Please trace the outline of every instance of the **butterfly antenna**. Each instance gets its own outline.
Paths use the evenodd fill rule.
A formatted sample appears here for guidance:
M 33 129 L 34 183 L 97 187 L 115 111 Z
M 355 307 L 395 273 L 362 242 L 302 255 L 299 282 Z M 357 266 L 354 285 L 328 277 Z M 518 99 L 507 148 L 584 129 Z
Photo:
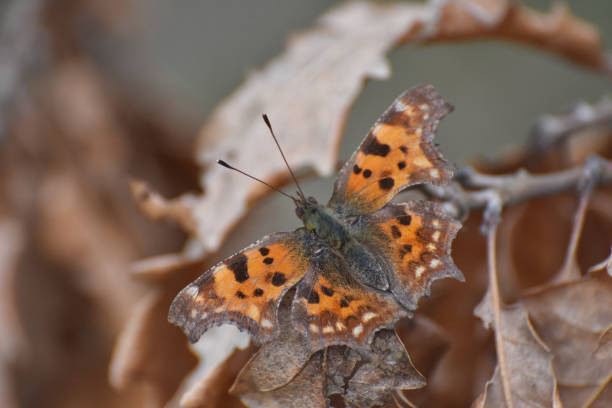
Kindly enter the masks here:
M 217 163 L 224 167 L 238 172 L 244 175 L 265 185 L 279 193 L 291 199 L 295 202 L 296 202 L 296 198 L 286 193 L 264 181 L 253 176 L 228 164 L 228 163 L 224 161 L 219 159 Z
M 294 173 L 289 165 L 287 160 L 281 147 L 276 137 L 269 120 L 267 114 L 262 114 L 263 119 L 269 129 L 271 134 L 280 153 L 299 191 L 298 193 L 301 199 L 306 200 L 305 196 Z

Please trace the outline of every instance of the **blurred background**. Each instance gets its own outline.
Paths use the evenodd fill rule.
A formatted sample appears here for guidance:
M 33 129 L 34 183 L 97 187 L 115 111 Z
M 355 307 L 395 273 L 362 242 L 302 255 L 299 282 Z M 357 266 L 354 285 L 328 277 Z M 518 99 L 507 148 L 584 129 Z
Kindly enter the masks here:
M 198 131 L 215 106 L 241 85 L 247 75 L 283 52 L 289 36 L 313 26 L 319 15 L 342 3 L 329 1 L 212 1 L 4 0 L 0 5 L 0 405 L 4 407 L 161 406 L 177 390 L 176 378 L 163 382 L 167 389 L 152 391 L 149 386 L 113 388 L 109 385 L 109 366 L 116 339 L 150 288 L 130 274 L 131 263 L 147 257 L 183 250 L 188 235 L 174 223 L 151 221 L 139 212 L 127 186 L 131 179 L 144 179 L 166 197 L 202 190 L 194 145 Z M 446 157 L 460 166 L 477 157 L 492 157 L 524 146 L 537 119 L 547 113 L 563 113 L 581 101 L 594 102 L 612 91 L 610 78 L 545 53 L 499 40 L 456 44 L 400 47 L 389 55 L 392 75 L 388 81 L 368 80 L 349 113 L 339 151 L 339 160 L 346 160 L 384 109 L 404 90 L 421 83 L 431 83 L 456 110 L 440 124 L 437 140 Z M 255 203 L 248 218 L 235 227 L 217 256 L 228 255 L 266 233 L 297 227 L 291 202 L 273 194 Z M 612 4 L 609 0 L 567 1 L 574 14 L 598 26 L 605 48 L 612 44 Z M 333 178 L 310 177 L 302 188 L 325 203 L 330 194 Z M 525 1 L 527 5 L 546 11 L 552 6 L 550 1 Z M 289 139 L 291 129 L 276 130 Z M 185 368 L 195 364 L 187 358 Z

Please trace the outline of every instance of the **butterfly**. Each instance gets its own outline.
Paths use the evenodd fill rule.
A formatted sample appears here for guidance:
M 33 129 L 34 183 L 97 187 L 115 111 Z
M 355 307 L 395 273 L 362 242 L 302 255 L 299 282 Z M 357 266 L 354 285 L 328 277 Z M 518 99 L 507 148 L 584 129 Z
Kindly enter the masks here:
M 344 165 L 335 182 L 332 196 L 327 205 L 320 204 L 312 197 L 306 198 L 300 190 L 295 198 L 296 214 L 305 226 L 294 231 L 270 234 L 212 267 L 181 291 L 174 300 L 169 311 L 169 321 L 182 329 L 191 342 L 195 342 L 209 327 L 229 323 L 249 332 L 256 344 L 265 343 L 278 336 L 280 330 L 278 317 L 281 300 L 286 296 L 292 296 L 291 309 L 293 327 L 305 336 L 313 350 L 337 344 L 366 349 L 377 331 L 384 328 L 393 328 L 400 318 L 411 315 L 420 297 L 428 295 L 432 281 L 447 277 L 464 279 L 450 257 L 450 245 L 461 224 L 442 212 L 438 204 L 422 201 L 391 203 L 392 198 L 407 187 L 422 183 L 445 184 L 452 178 L 452 169 L 432 143 L 437 124 L 452 109 L 430 85 L 421 85 L 401 94 L 374 125 L 357 150 Z

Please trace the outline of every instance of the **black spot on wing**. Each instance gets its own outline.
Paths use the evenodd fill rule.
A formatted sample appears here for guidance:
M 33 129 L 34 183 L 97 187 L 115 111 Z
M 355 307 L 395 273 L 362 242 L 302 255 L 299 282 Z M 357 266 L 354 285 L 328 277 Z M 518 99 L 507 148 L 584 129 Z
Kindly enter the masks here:
M 264 291 L 260 288 L 256 288 L 253 293 L 253 296 L 257 297 L 261 297 L 263 295 Z
M 234 274 L 235 280 L 240 283 L 241 283 L 249 279 L 248 269 L 247 262 L 247 257 L 243 254 L 241 254 L 229 260 L 226 265 Z
M 395 225 L 394 224 L 391 228 L 391 233 L 393 238 L 398 238 L 402 236 L 401 232 L 397 226 Z
M 405 225 L 410 225 L 411 221 L 411 216 L 409 215 L 403 215 L 405 216 L 401 216 L 397 217 L 397 221 L 398 220 L 400 224 Z
M 355 164 L 353 168 L 353 173 L 358 175 L 359 174 L 360 174 L 362 170 L 359 166 Z
M 267 265 L 269 265 L 273 263 L 274 259 L 270 257 L 267 257 L 263 259 L 263 263 Z
M 401 144 L 400 149 L 403 152 L 401 153 L 407 154 L 408 149 L 407 148 L 406 146 L 402 145 Z
M 245 299 L 247 297 L 243 292 L 239 291 L 237 291 L 236 294 L 237 297 L 241 299 Z
M 345 299 L 342 299 L 340 302 L 341 309 L 342 308 L 344 308 L 349 306 L 349 302 Z
M 393 178 L 389 177 L 385 177 L 387 178 L 380 179 L 378 183 L 379 183 L 379 187 L 383 190 L 391 190 L 393 187 L 395 183 Z
M 363 176 L 364 178 L 368 178 L 372 175 L 372 171 L 369 169 L 365 169 L 363 172 Z
M 283 285 L 287 280 L 285 274 L 280 272 L 274 272 L 273 276 L 272 277 L 272 283 L 273 285 L 278 287 Z
M 260 250 L 259 251 L 262 256 L 264 256 L 268 255 L 269 251 L 270 250 L 266 247 L 262 247 L 258 249 Z
M 367 141 L 363 145 L 361 149 L 363 153 L 370 155 L 375 155 L 383 157 L 386 157 L 390 150 L 390 146 L 388 144 L 384 144 L 380 143 L 376 137 L 369 137 Z
M 333 289 L 327 287 L 322 285 L 320 285 L 321 290 L 325 295 L 330 297 L 333 296 L 334 292 Z
M 314 290 L 312 290 L 310 294 L 308 299 L 308 303 L 313 304 L 318 304 L 320 300 L 318 293 Z
M 406 162 L 405 161 L 401 161 L 397 163 L 397 166 L 399 170 L 403 170 L 406 166 Z

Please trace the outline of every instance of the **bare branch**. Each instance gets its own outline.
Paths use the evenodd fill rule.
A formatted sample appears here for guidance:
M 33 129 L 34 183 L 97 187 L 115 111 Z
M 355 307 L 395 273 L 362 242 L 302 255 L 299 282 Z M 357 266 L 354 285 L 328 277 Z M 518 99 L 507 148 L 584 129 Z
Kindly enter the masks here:
M 612 99 L 605 97 L 595 104 L 580 103 L 569 112 L 563 115 L 546 115 L 540 118 L 534 127 L 531 134 L 530 141 L 530 151 L 535 153 L 544 151 L 552 146 L 563 142 L 569 137 L 581 131 L 592 128 L 601 127 L 607 127 L 612 128 Z
M 498 196 L 502 208 L 534 197 L 544 196 L 575 189 L 583 190 L 587 184 L 604 185 L 612 183 L 612 162 L 597 156 L 590 156 L 583 165 L 572 169 L 541 175 L 534 175 L 522 170 L 510 175 L 488 175 L 479 173 L 472 168 L 468 167 L 459 170 L 455 176 L 456 183 L 443 187 L 425 185 L 421 187 L 427 195 L 450 201 L 445 204 L 447 211 L 452 215 L 460 218 L 472 210 L 487 209 L 492 199 Z

